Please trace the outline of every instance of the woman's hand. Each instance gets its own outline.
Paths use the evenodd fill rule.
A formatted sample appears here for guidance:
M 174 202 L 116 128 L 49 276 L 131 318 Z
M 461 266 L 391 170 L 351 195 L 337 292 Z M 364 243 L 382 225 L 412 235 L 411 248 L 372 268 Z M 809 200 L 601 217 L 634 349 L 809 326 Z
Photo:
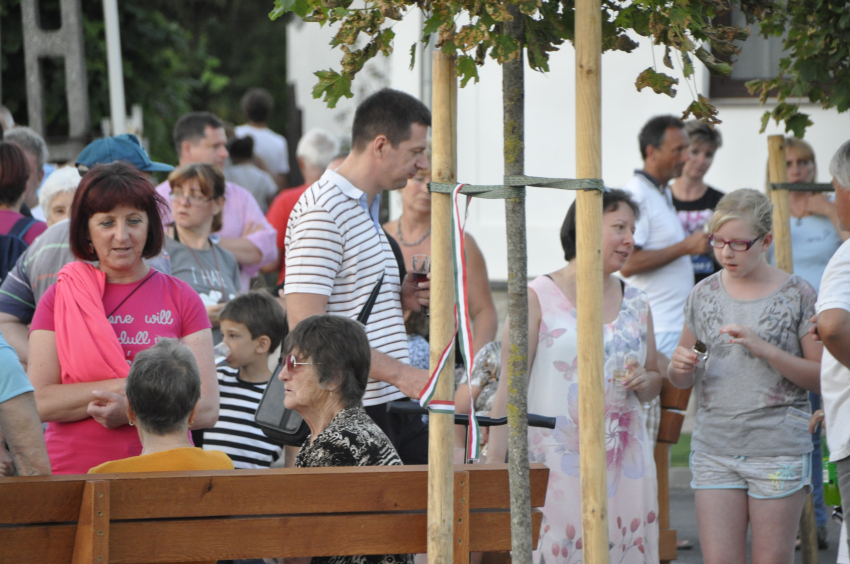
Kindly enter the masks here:
M 0 443 L 0 477 L 5 476 L 11 477 L 15 475 L 15 466 L 13 458 L 6 448 L 4 444 Z
M 732 337 L 729 342 L 733 344 L 740 344 L 747 348 L 756 358 L 767 360 L 770 355 L 774 352 L 775 347 L 771 345 L 762 339 L 750 328 L 746 326 L 738 324 L 730 324 L 721 328 L 719 332 L 727 334 Z
M 87 410 L 88 414 L 107 429 L 111 429 L 128 424 L 128 420 L 125 407 L 126 400 L 125 396 L 117 393 L 102 391 L 94 391 L 92 392 L 96 399 L 89 404 Z
M 421 311 L 422 306 L 426 307 L 430 305 L 430 272 L 427 280 L 418 284 L 414 284 L 409 272 L 402 283 L 401 298 L 403 311 Z
M 811 334 L 816 342 L 822 342 L 820 336 L 818 332 L 818 328 L 817 324 L 818 322 L 818 318 L 816 314 L 809 320 L 812 324 L 809 329 L 807 333 Z
M 648 389 L 652 382 L 646 369 L 642 366 L 640 366 L 636 360 L 632 359 L 627 362 L 628 373 L 623 382 L 624 387 L 629 391 L 642 392 Z
M 814 434 L 819 423 L 823 422 L 825 417 L 823 409 L 819 409 L 814 412 L 811 417 L 809 424 L 809 433 Z

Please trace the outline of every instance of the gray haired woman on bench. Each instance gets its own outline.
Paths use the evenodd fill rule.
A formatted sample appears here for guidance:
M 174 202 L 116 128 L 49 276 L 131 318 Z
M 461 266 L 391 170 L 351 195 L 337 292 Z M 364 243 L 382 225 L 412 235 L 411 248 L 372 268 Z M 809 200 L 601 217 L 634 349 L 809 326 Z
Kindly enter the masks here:
M 365 331 L 358 322 L 340 316 L 324 315 L 309 317 L 298 324 L 287 337 L 284 343 L 285 363 L 279 377 L 285 384 L 286 392 L 284 405 L 300 414 L 311 430 L 295 461 L 295 467 L 325 467 L 401 465 L 401 459 L 388 438 L 363 409 L 362 400 L 366 387 L 371 363 L 371 351 Z M 413 564 L 412 554 L 382 555 L 314 557 L 311 564 Z M 286 560 L 290 563 L 294 560 L 310 562 L 310 558 Z

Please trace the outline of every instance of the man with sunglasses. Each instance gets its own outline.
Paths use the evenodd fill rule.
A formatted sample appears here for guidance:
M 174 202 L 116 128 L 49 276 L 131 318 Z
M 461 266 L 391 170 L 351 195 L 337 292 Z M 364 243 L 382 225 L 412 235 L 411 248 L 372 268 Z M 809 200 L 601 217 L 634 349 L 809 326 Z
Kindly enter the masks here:
M 51 226 L 26 249 L 0 286 L 0 332 L 17 353 L 25 368 L 28 361 L 28 325 L 31 321 L 37 304 L 41 297 L 56 280 L 59 269 L 76 259 L 69 247 L 70 220 L 66 219 Z M 106 164 L 116 161 L 126 161 L 147 175 L 153 172 L 167 172 L 173 170 L 173 166 L 152 161 L 134 134 L 126 134 L 95 140 L 83 149 L 78 158 L 76 165 L 82 176 L 97 164 Z M 171 275 L 171 265 L 167 255 L 161 254 L 145 262 L 162 272 Z
M 307 317 L 329 313 L 356 319 L 376 287 L 378 292 L 365 328 L 372 350 L 371 370 L 363 403 L 368 414 L 388 436 L 406 465 L 427 463 L 428 429 L 417 415 L 386 414 L 386 403 L 405 398 L 417 398 L 428 380 L 428 371 L 410 366 L 402 309 L 417 310 L 428 304 L 429 282 L 414 286 L 408 277 L 401 281 L 396 259 L 377 216 L 382 191 L 400 189 L 418 172 L 429 168 L 426 137 L 431 121 L 430 111 L 418 100 L 399 91 L 384 89 L 365 99 L 356 110 L 353 126 L 351 153 L 336 170 L 328 170 L 301 195 L 289 219 L 285 241 L 286 272 L 284 290 L 290 329 Z

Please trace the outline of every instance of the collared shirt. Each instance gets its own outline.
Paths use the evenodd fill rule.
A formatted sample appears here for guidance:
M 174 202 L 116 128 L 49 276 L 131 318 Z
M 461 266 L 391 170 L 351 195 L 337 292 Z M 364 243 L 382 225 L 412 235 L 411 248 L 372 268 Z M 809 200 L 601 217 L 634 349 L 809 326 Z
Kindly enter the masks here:
M 681 331 L 684 323 L 683 307 L 687 298 L 694 286 L 694 273 L 690 256 L 684 255 L 665 265 L 653 270 L 632 275 L 626 280 L 647 293 L 653 317 L 655 333 Z M 685 234 L 672 202 L 670 191 L 665 185 L 663 192 L 643 174 L 637 171 L 635 176 L 622 188 L 630 193 L 640 210 L 640 216 L 636 223 L 634 238 L 636 247 L 648 251 L 658 250 L 671 246 L 684 240 Z
M 264 228 L 245 236 L 261 253 L 262 257 L 259 263 L 251 264 L 240 264 L 240 279 L 242 291 L 247 291 L 250 286 L 250 280 L 259 273 L 260 267 L 275 261 L 277 257 L 277 249 L 276 242 L 277 232 L 266 219 L 262 211 L 254 198 L 248 190 L 234 183 L 227 182 L 225 186 L 225 202 L 222 214 L 222 229 L 215 233 L 221 237 L 232 238 L 242 238 L 244 231 L 249 224 L 260 225 Z M 169 206 L 160 210 L 164 225 L 171 225 L 174 221 L 172 213 L 170 196 L 171 188 L 169 182 L 165 181 L 156 188 L 157 192 L 167 200 Z
M 320 294 L 328 297 L 327 313 L 356 319 L 382 274 L 385 278 L 365 328 L 371 347 L 408 364 L 408 345 L 401 308 L 399 269 L 386 235 L 377 223 L 378 198 L 366 209 L 366 195 L 338 173 L 329 170 L 300 197 L 289 219 L 285 243 L 286 274 L 284 295 L 300 293 Z M 370 379 L 363 400 L 364 405 L 379 405 L 405 396 L 396 388 L 384 382 Z

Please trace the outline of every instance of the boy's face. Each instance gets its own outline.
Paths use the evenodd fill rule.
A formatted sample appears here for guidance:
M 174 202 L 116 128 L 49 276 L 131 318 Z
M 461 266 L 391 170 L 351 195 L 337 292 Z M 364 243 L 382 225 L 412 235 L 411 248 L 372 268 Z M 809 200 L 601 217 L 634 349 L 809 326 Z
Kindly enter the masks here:
M 230 348 L 230 354 L 225 360 L 228 365 L 232 368 L 241 368 L 256 360 L 257 355 L 261 354 L 262 347 L 258 339 L 252 339 L 250 332 L 244 324 L 225 319 L 221 321 L 220 326 L 224 343 Z

